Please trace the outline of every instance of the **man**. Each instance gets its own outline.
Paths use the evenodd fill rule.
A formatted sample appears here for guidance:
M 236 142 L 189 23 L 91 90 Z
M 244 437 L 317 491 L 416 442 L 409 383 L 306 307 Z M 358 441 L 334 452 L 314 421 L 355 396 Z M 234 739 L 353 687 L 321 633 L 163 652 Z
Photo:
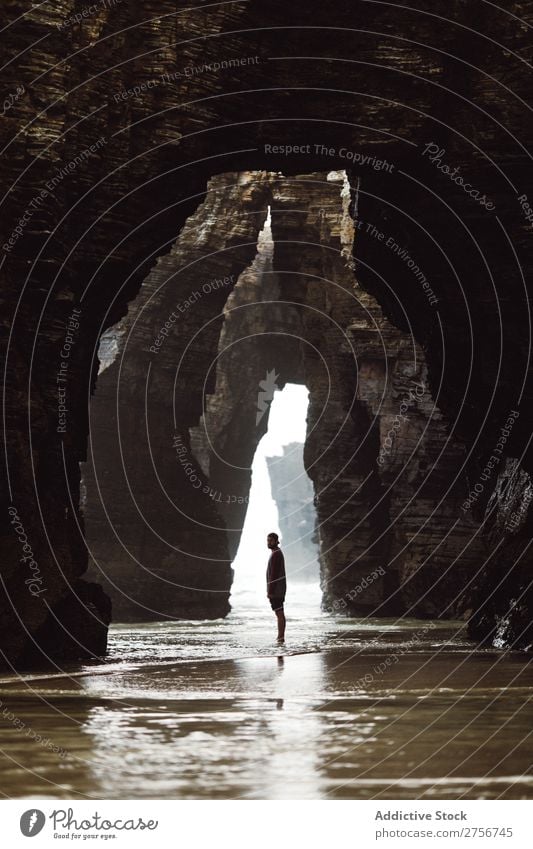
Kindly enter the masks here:
M 279 538 L 277 534 L 273 532 L 268 534 L 267 539 L 267 545 L 271 552 L 268 562 L 266 575 L 267 585 L 267 597 L 269 598 L 272 609 L 276 614 L 278 626 L 278 643 L 284 643 L 284 639 L 286 622 L 283 606 L 286 592 L 286 579 L 284 559 L 283 553 L 279 547 Z

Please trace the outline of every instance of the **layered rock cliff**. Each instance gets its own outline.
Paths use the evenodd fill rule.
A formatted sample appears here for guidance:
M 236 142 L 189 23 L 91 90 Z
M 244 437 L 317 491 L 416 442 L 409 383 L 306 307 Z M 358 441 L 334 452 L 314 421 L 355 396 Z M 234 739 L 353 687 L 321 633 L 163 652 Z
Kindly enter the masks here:
M 268 411 L 258 416 L 259 392 L 266 375 L 273 374 L 279 387 L 292 380 L 305 383 L 309 391 L 308 431 L 304 451 L 306 471 L 313 482 L 325 606 L 365 615 L 457 616 L 474 570 L 489 552 L 476 523 L 460 509 L 468 491 L 464 443 L 451 437 L 430 389 L 426 356 L 416 340 L 384 318 L 377 300 L 359 285 L 353 262 L 359 234 L 376 225 L 354 216 L 358 190 L 342 171 L 286 177 L 277 173 L 254 172 L 215 178 L 209 184 L 206 200 L 189 220 L 170 251 L 149 275 L 120 327 L 117 359 L 101 374 L 91 406 L 92 471 L 86 472 L 88 542 L 120 618 L 221 616 L 226 610 L 230 583 L 228 540 L 235 553 L 245 515 L 253 454 L 268 424 Z M 421 310 L 438 315 L 439 302 L 414 275 Z

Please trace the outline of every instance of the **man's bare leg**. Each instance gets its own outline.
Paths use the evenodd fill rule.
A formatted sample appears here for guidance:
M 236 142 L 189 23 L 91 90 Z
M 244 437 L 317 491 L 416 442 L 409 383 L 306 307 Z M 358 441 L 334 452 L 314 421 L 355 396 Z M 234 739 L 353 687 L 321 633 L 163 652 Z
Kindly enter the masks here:
M 278 641 L 284 641 L 286 621 L 285 615 L 283 609 L 276 611 L 276 615 L 278 624 Z

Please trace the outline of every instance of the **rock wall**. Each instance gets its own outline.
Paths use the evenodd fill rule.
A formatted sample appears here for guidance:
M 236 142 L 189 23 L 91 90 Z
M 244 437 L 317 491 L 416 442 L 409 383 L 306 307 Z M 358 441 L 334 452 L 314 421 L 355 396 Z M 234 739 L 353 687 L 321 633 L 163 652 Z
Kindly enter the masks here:
M 274 248 L 269 217 L 266 208 L 262 213 L 268 216 L 258 238 L 256 255 L 253 262 L 240 276 L 228 294 L 216 360 L 212 369 L 214 384 L 206 396 L 204 413 L 198 426 L 191 429 L 192 446 L 210 482 L 217 507 L 224 519 L 232 558 L 236 555 L 245 518 L 251 481 L 251 468 L 257 446 L 268 427 L 270 403 L 276 388 L 282 389 L 286 382 L 303 382 L 300 316 L 296 306 L 280 300 L 278 278 L 273 269 Z M 260 178 L 268 188 L 268 202 L 270 204 L 272 175 L 262 174 Z
M 501 470 L 495 477 L 495 485 L 490 496 L 483 518 L 483 531 L 487 541 L 487 554 L 483 567 L 476 575 L 472 585 L 465 597 L 465 606 L 469 617 L 470 632 L 473 637 L 501 648 L 509 646 L 533 649 L 533 622 L 531 614 L 533 606 L 531 563 L 528 553 L 533 527 L 530 506 L 533 496 L 533 482 L 516 457 L 503 460 Z
M 272 218 L 275 258 L 282 297 L 293 298 L 295 286 L 301 290 L 304 336 L 304 373 L 310 396 L 305 457 L 306 470 L 314 483 L 325 603 L 351 612 L 379 615 L 396 613 L 426 616 L 455 616 L 462 593 L 483 551 L 483 543 L 459 509 L 467 487 L 463 471 L 464 445 L 449 435 L 446 423 L 431 394 L 426 356 L 412 334 L 404 333 L 384 318 L 376 299 L 360 287 L 351 256 L 357 256 L 359 234 L 367 222 L 351 217 L 357 203 L 357 185 L 351 187 L 342 171 L 278 181 L 274 191 Z M 420 286 L 419 310 L 438 310 Z
M 386 4 L 334 2 L 311 8 L 302 2 L 234 3 L 217 6 L 161 0 L 103 5 L 86 17 L 75 0 L 57 0 L 34 5 L 27 0 L 7 0 L 4 54 L 1 179 L 3 188 L 1 296 L 6 345 L 5 398 L 6 449 L 1 534 L 2 552 L 1 644 L 5 663 L 18 664 L 39 645 L 52 658 L 60 657 L 69 640 L 46 637 L 80 598 L 93 598 L 79 617 L 82 647 L 71 641 L 69 652 L 91 655 L 103 651 L 109 610 L 100 592 L 82 582 L 88 560 L 80 511 L 80 462 L 86 459 L 88 427 L 87 399 L 94 388 L 98 367 L 95 355 L 101 333 L 122 319 L 157 258 L 168 253 L 185 221 L 194 213 L 213 174 L 261 170 L 292 175 L 348 168 L 352 187 L 359 177 L 358 216 L 400 247 L 389 251 L 371 229 L 358 231 L 356 256 L 359 287 L 375 297 L 386 318 L 403 333 L 412 333 L 425 355 L 429 389 L 456 444 L 464 443 L 468 494 L 483 485 L 482 496 L 459 517 L 476 531 L 499 478 L 505 457 L 517 461 L 527 476 L 533 472 L 527 411 L 531 403 L 528 287 L 532 262 L 532 239 L 527 207 L 532 168 L 526 153 L 531 141 L 530 88 L 525 70 L 531 58 L 532 3 L 515 0 L 504 9 L 478 2 L 437 2 L 417 10 Z M 465 610 L 476 610 L 514 565 L 519 548 L 524 577 L 530 574 L 527 523 L 520 539 L 506 530 L 490 562 L 480 561 Z M 521 582 L 485 618 L 475 634 L 489 638 Z M 31 578 L 40 576 L 48 592 L 32 596 L 25 582 L 24 544 L 34 552 Z M 406 254 L 426 276 L 439 304 L 438 319 L 425 300 Z M 503 428 L 510 431 L 500 454 L 493 454 Z M 9 507 L 17 511 L 23 529 L 15 534 Z M 511 429 L 504 427 L 513 410 L 520 413 Z
M 259 389 L 264 375 L 273 374 L 280 387 L 295 378 L 307 384 L 310 400 L 304 457 L 307 473 L 313 482 L 325 606 L 368 615 L 455 616 L 476 566 L 488 553 L 478 527 L 460 512 L 468 487 L 464 471 L 465 445 L 451 437 L 430 392 L 426 357 L 416 340 L 385 319 L 377 300 L 358 285 L 353 262 L 361 221 L 352 218 L 357 192 L 343 171 L 286 177 L 277 173 L 254 172 L 212 179 L 206 199 L 181 232 L 171 250 L 149 275 L 120 327 L 117 359 L 101 374 L 91 408 L 92 471 L 86 472 L 88 542 L 121 619 L 179 616 L 198 618 L 225 614 L 230 583 L 229 561 L 237 549 L 245 514 L 254 452 L 268 424 L 268 413 L 258 416 Z M 419 295 L 428 309 L 438 310 L 438 302 L 421 287 Z M 215 272 L 228 283 L 211 290 Z

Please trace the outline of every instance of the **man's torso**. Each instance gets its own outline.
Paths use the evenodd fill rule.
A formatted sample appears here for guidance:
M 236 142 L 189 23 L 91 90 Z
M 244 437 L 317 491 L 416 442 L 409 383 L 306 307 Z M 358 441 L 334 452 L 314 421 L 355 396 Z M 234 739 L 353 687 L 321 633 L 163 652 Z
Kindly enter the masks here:
M 267 589 L 269 597 L 284 598 L 286 591 L 286 579 L 284 557 L 281 549 L 277 548 L 272 551 L 268 561 L 266 579 L 267 577 Z

